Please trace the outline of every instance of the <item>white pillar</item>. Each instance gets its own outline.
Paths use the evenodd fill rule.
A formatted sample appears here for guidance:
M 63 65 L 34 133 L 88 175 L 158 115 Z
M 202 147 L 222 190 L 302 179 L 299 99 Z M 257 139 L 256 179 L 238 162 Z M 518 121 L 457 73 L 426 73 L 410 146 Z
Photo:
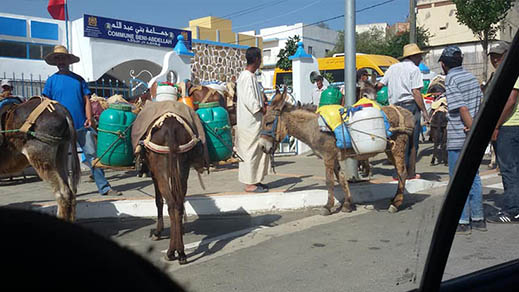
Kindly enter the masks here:
M 303 104 L 310 103 L 312 100 L 312 94 L 315 86 L 310 79 L 310 74 L 315 71 L 315 72 L 319 73 L 318 64 L 317 59 L 311 55 L 307 54 L 304 49 L 302 42 L 299 42 L 297 52 L 288 58 L 292 61 L 292 74 L 293 90 L 292 94 L 297 101 L 299 101 Z M 310 150 L 310 147 L 298 140 L 298 154 L 306 152 Z

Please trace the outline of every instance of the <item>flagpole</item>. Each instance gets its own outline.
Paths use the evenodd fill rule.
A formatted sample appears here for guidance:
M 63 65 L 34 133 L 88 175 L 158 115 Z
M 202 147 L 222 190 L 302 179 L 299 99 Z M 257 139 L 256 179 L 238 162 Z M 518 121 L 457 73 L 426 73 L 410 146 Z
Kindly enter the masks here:
M 69 43 L 69 39 L 68 22 L 69 18 L 68 13 L 68 5 L 67 0 L 64 1 L 65 11 L 65 15 L 66 33 L 66 42 L 67 50 L 71 51 L 70 50 Z

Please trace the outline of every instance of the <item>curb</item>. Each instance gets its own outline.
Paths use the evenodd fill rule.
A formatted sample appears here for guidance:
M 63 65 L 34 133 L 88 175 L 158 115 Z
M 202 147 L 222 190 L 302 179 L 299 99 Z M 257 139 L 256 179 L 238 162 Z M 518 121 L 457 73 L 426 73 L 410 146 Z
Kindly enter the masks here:
M 320 207 L 326 204 L 328 194 L 327 190 L 313 189 L 309 190 L 290 192 L 273 192 L 261 194 L 251 194 L 247 193 L 230 195 L 192 196 L 186 197 L 185 209 L 188 216 L 215 215 L 239 213 L 251 214 L 268 211 L 281 211 L 316 207 Z M 76 219 L 132 217 L 155 217 L 157 213 L 154 199 L 141 199 L 139 200 L 125 200 L 90 202 L 78 202 L 76 209 Z M 366 203 L 393 198 L 397 182 L 392 181 L 378 184 L 350 185 L 353 203 Z M 406 182 L 406 193 L 411 194 L 429 189 L 447 186 L 449 181 L 431 181 L 419 179 Z M 56 215 L 56 205 L 34 207 L 35 211 Z M 336 191 L 336 202 L 345 198 L 342 191 Z M 480 177 L 484 179 L 497 177 L 497 173 Z M 164 213 L 167 217 L 167 207 L 164 205 Z

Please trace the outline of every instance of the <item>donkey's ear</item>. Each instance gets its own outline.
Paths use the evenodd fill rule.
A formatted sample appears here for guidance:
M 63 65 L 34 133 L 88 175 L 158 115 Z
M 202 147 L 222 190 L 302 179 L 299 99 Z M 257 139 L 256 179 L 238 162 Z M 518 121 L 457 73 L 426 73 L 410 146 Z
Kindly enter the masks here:
M 283 98 L 283 95 L 280 93 L 279 88 L 276 88 L 276 93 L 275 93 L 273 98 L 271 102 L 271 105 L 275 106 L 281 103 Z

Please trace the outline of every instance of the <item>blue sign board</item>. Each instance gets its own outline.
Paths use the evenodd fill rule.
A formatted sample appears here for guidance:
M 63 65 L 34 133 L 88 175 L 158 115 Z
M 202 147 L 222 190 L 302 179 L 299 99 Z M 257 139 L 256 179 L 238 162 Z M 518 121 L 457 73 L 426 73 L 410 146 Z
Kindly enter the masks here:
M 89 37 L 106 39 L 126 42 L 131 43 L 174 48 L 177 42 L 177 36 L 181 34 L 184 38 L 184 43 L 188 50 L 191 50 L 191 31 L 182 30 L 144 24 L 115 19 L 89 15 L 84 14 L 84 36 Z

